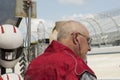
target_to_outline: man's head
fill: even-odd
[[[77,54],[75,55],[78,55],[85,60],[86,60],[86,55],[89,50],[90,52],[90,45],[89,47],[90,42],[90,38],[88,30],[84,27],[85,26],[80,23],[76,21],[70,20],[71,21],[67,21],[60,27],[62,28],[59,28],[57,36],[57,40],[61,43],[68,47],[75,53]]]

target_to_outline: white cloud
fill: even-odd
[[[68,19],[66,20],[75,20],[76,18],[80,18],[80,19],[84,18],[84,15],[80,14],[74,14],[70,16],[63,16],[62,19],[64,20]]]
[[[87,0],[58,0],[60,3],[65,4],[70,4],[77,5],[81,5],[87,2],[85,1]]]
[[[72,20],[80,19],[78,20],[83,19],[87,19],[91,18],[94,19],[95,18],[94,14],[83,14],[85,15],[81,14],[74,14],[69,16],[67,15],[68,16],[63,16],[62,19],[64,20],[68,19],[67,20],[73,19]]]

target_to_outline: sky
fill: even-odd
[[[120,0],[36,0],[37,4],[37,18],[43,19],[46,20],[58,20],[64,17],[69,16],[78,15],[91,14],[98,13],[106,11],[114,10],[115,9],[119,9],[120,7]]]

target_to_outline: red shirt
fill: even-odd
[[[73,53],[73,51],[68,48],[60,43],[56,42],[58,41],[53,41],[48,47],[43,54],[39,56],[30,63],[25,75],[25,80],[78,80],[82,74],[83,73],[86,71],[93,75],[94,77],[95,75],[94,73],[87,65],[80,57],[75,55],[75,53]]]

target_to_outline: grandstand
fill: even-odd
[[[120,9],[116,9],[116,10],[109,11],[96,14],[92,14],[89,16],[90,15],[85,15],[81,18],[75,18],[84,24],[86,25],[89,30],[89,31],[91,34],[93,40],[92,43],[93,48],[94,46],[98,47],[109,46],[119,46],[120,44],[120,34],[119,36],[120,32]]]

